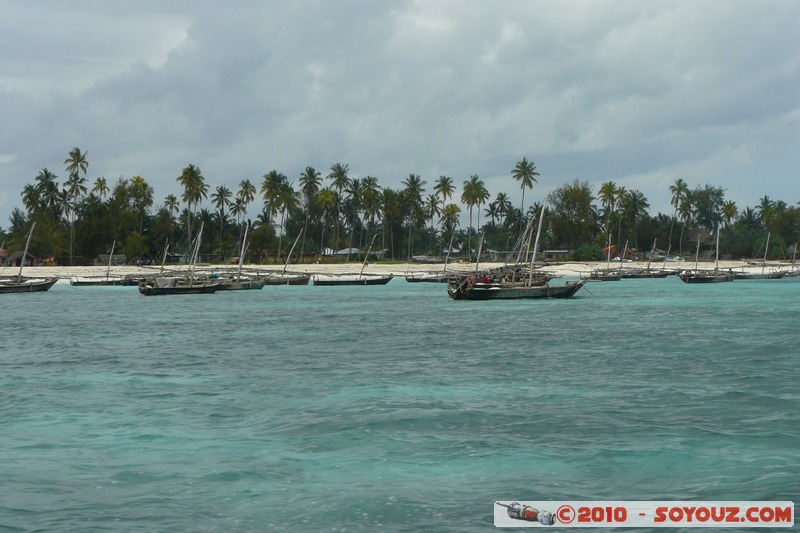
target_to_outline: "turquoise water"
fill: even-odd
[[[494,500],[795,500],[800,484],[800,360],[798,345],[800,280],[744,281],[713,285],[687,285],[674,278],[587,284],[572,300],[451,302],[441,284],[407,284],[401,277],[382,287],[280,287],[181,297],[145,297],[126,287],[76,288],[58,283],[49,293],[2,296],[0,375],[0,531],[482,531],[491,530]]]

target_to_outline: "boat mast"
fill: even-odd
[[[547,201],[545,197],[542,207],[539,219],[537,232],[533,251],[529,271],[528,287],[532,286],[533,282],[536,256],[539,244],[540,236],[546,204]]]
[[[244,257],[246,249],[246,241],[249,225],[250,224],[246,224],[239,258],[236,279],[237,282],[240,281]]]
[[[194,275],[195,267],[199,253],[201,238],[204,225],[204,222],[201,222],[201,226],[197,236],[195,247],[193,251],[191,263],[190,268],[190,272],[189,281],[191,285],[194,279]]]
[[[295,248],[297,243],[303,234],[304,230],[301,230],[300,234],[298,234],[298,236],[294,242],[287,257],[287,259],[284,266],[283,273],[286,273],[287,268],[291,258],[293,252]]]
[[[478,253],[477,254],[476,261],[475,274],[477,279],[477,274],[479,269],[480,257],[480,256],[482,252],[482,247],[484,236],[483,232],[479,241]]]
[[[163,273],[164,267],[166,260],[169,247],[169,244],[168,237],[165,241],[165,246],[160,273]]]
[[[648,258],[647,266],[647,270],[649,273],[650,269],[650,266],[653,254],[654,254],[656,246],[657,239],[654,239],[654,241],[650,254]]]
[[[17,284],[21,283],[23,268],[26,258],[28,250],[29,245],[36,222],[34,221],[28,234],[25,247],[21,261],[18,277]]]
[[[765,248],[764,260],[762,266],[762,276],[764,273],[765,267],[766,265],[767,255],[770,238],[770,232],[768,232],[768,235]]]
[[[366,253],[364,259],[362,263],[362,267],[359,276],[360,278],[363,274],[364,269],[368,262],[368,257],[375,240],[376,236],[377,238],[377,232],[373,237]]]
[[[107,272],[106,281],[108,281],[110,276],[110,270],[113,257],[113,255],[115,247],[115,239],[112,243],[111,253],[109,257],[109,260],[107,268]]]
[[[719,224],[718,222],[717,227],[716,243],[715,258],[715,273],[719,272],[718,271],[719,259],[719,235],[720,233]]]
[[[448,250],[446,256],[444,265],[443,270],[443,274],[446,273],[447,266],[449,259],[453,241],[454,235],[454,233],[451,237],[450,242],[448,246]]]

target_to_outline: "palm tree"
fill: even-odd
[[[684,201],[689,192],[688,186],[684,180],[678,177],[673,185],[669,185],[669,190],[672,195],[671,198],[671,204],[674,209],[673,219],[670,230],[669,246],[671,247],[672,244],[671,239],[672,239],[674,223],[678,213],[679,208]],[[683,230],[681,233],[681,241],[682,237]]]
[[[412,258],[412,230],[414,222],[417,218],[417,211],[421,212],[422,196],[425,191],[423,186],[426,184],[426,181],[422,180],[419,175],[413,174],[409,174],[408,178],[401,183],[404,185],[403,193],[408,207],[409,233],[408,242],[409,249],[408,258],[410,262]]]
[[[644,194],[637,190],[630,190],[625,196],[622,201],[623,213],[624,218],[630,223],[633,231],[634,241],[634,248],[638,249],[637,225],[639,221],[647,217],[647,210],[650,206]]]
[[[101,200],[105,198],[110,190],[108,186],[107,181],[105,177],[98,177],[95,181],[91,192],[97,194]]]
[[[482,182],[477,175],[472,175],[469,180],[463,181],[463,191],[461,196],[461,200],[469,209],[468,245],[469,255],[469,261],[472,257],[471,254],[472,250],[471,245],[472,216],[474,206],[482,204],[488,196]],[[486,196],[484,197],[484,192]]]
[[[441,175],[437,180],[433,188],[434,192],[443,198],[441,204],[443,207],[447,202],[448,199],[452,199],[455,189],[452,178],[447,176]]]
[[[434,227],[433,225],[434,217],[441,216],[442,212],[441,201],[436,194],[429,194],[426,198],[425,205],[426,211],[429,217],[430,223],[430,230],[431,234],[430,239],[430,247],[433,251],[433,241],[435,233]]]
[[[502,217],[504,226],[508,229],[510,226],[509,222],[510,220],[510,216],[513,212],[513,207],[506,192],[499,192],[496,196],[494,203],[496,206],[498,218]]]
[[[138,220],[137,229],[139,234],[141,235],[146,210],[153,204],[154,190],[141,176],[134,176],[130,181],[129,191],[131,196],[132,206]]]
[[[681,231],[679,238],[679,255],[682,255],[682,238],[686,225],[690,222],[694,207],[691,191],[687,191],[685,195],[682,197],[678,206],[677,213],[681,218],[682,222]]]
[[[246,215],[247,210],[247,206],[254,201],[256,193],[256,188],[249,179],[244,179],[246,180],[241,181],[239,185],[240,189],[237,193],[237,198],[241,200],[242,204],[242,214]]]
[[[39,189],[32,184],[25,185],[21,194],[24,205],[29,214],[32,214],[41,207],[41,197]]]
[[[170,194],[165,197],[164,206],[168,211],[170,215],[173,215],[179,211],[179,203],[177,198],[174,194]]]
[[[598,193],[598,198],[601,202],[603,204],[606,217],[606,246],[610,246],[610,238],[611,216],[615,208],[617,197],[617,187],[613,180],[602,184]]]
[[[766,194],[765,196],[761,198],[757,207],[758,215],[761,222],[766,229],[770,230],[774,217],[775,206],[775,202],[770,199]]]
[[[322,188],[319,192],[316,198],[316,204],[323,209],[323,215],[322,232],[320,242],[320,256],[322,256],[324,252],[324,237],[326,222],[327,217],[328,219],[328,213],[335,208],[338,201],[336,192],[329,188]]]
[[[336,163],[331,167],[327,178],[331,180],[331,187],[337,194],[337,200],[341,200],[343,191],[349,187],[350,183],[350,179],[348,175],[349,169],[348,164]],[[334,247],[338,247],[339,235],[339,210],[341,206],[341,202],[337,201],[334,207],[335,211],[336,227],[334,238]]]
[[[187,248],[192,241],[192,214],[195,212],[197,204],[207,197],[208,187],[202,174],[200,168],[192,164],[190,164],[183,169],[182,173],[176,180],[185,188],[182,197],[183,202],[187,204],[188,216],[187,222],[188,232]]]
[[[533,189],[533,183],[537,182],[535,177],[540,175],[536,170],[535,164],[531,161],[530,163],[524,156],[523,159],[517,162],[516,166],[512,171],[512,177],[521,183],[522,197],[520,211],[524,213],[524,199],[525,189]]]
[[[304,237],[301,246],[300,258],[304,257],[305,236],[307,233],[310,210],[315,198],[319,191],[322,182],[321,177],[321,173],[311,166],[307,166],[304,171],[300,176],[299,181],[300,187],[305,203]]]
[[[68,153],[69,157],[64,162],[67,172],[79,174],[81,171],[85,175],[88,169],[88,162],[86,159],[88,152],[81,153],[79,148],[75,147]]]
[[[281,213],[281,235],[279,239],[278,257],[280,260],[282,247],[282,238],[285,234],[285,227],[284,223],[287,210],[290,211],[297,209],[299,206],[299,201],[297,192],[293,189],[293,185],[287,181],[284,181],[280,186],[276,195],[275,206]]]
[[[490,197],[488,190],[487,190],[483,181],[479,179],[478,175],[474,175],[470,177],[470,181],[474,180],[475,184],[476,205],[478,206],[477,229],[481,227],[480,222],[480,207],[487,202]]]
[[[45,167],[36,177],[36,188],[39,195],[39,204],[42,209],[48,212],[53,222],[56,223],[61,215],[61,205],[59,199],[59,192],[57,180],[57,176],[53,174]]]
[[[212,201],[219,214],[220,225],[219,232],[219,242],[221,246],[223,241],[224,225],[226,219],[225,214],[225,208],[231,205],[232,192],[224,184],[216,187],[215,193],[212,194]]]
[[[735,219],[738,215],[738,209],[734,201],[728,200],[723,205],[721,209],[724,221],[725,221],[726,227],[730,225],[733,219]]]
[[[454,233],[456,227],[459,225],[460,219],[461,208],[456,204],[451,203],[444,206],[442,213],[442,217],[441,221],[443,229],[443,239],[450,236]]]

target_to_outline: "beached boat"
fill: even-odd
[[[35,292],[42,292],[47,291],[58,281],[58,277],[47,277],[41,278],[23,277],[23,268],[25,263],[32,234],[37,222],[33,222],[26,239],[26,243],[23,254],[21,259],[19,273],[15,276],[0,279],[0,294]]]
[[[480,300],[513,299],[569,298],[575,295],[586,282],[586,280],[568,281],[560,285],[551,285],[548,278],[536,278],[535,261],[538,248],[546,202],[545,201],[541,212],[530,265],[527,278],[512,282],[508,282],[489,280],[487,276],[478,276],[477,267],[475,275],[453,282],[448,283],[447,292],[450,298],[454,300]],[[478,257],[480,257],[480,244]]]
[[[75,276],[70,279],[70,285],[75,286],[115,286],[132,285],[126,276],[111,276],[110,271],[113,258],[114,257],[115,241],[113,241],[109,258],[106,275],[103,277],[83,277]]]
[[[404,275],[406,282],[422,282],[443,283],[447,283],[452,278],[456,276],[452,273],[442,272],[408,272]]]

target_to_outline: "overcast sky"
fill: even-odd
[[[142,175],[154,188],[157,206],[167,194],[181,194],[176,178],[189,163],[199,166],[211,189],[224,184],[235,192],[246,177],[259,187],[264,174],[275,168],[295,182],[308,164],[327,175],[334,162],[348,163],[351,177],[376,176],[381,185],[399,189],[409,173],[420,174],[429,194],[438,175],[448,175],[459,186],[474,173],[483,179],[492,196],[506,191],[518,206],[521,192],[510,171],[523,156],[534,162],[540,175],[525,205],[576,179],[589,181],[595,193],[605,180],[644,192],[654,212],[672,213],[667,187],[680,177],[693,188],[707,183],[724,188],[741,210],[766,195],[795,205],[800,196],[800,1],[504,1],[202,1],[0,1],[0,226],[6,227],[13,207],[22,207],[21,190],[45,167],[65,181],[64,162],[73,146],[89,153],[87,181]]]

